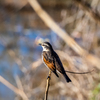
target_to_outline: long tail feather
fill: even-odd
[[[67,82],[71,82],[70,78],[66,75],[66,74],[65,72],[64,76]]]

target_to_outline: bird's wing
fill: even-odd
[[[59,77],[57,73],[56,72],[56,68],[54,60],[54,57],[53,56],[49,56],[51,55],[44,52],[43,53],[43,60],[47,67],[53,72],[54,72],[54,74],[58,77]]]
[[[61,73],[65,73],[65,71],[62,64],[60,59],[56,52],[54,50],[55,61],[55,65],[57,70]]]

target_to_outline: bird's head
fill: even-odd
[[[51,44],[48,42],[45,42],[38,44],[41,45],[43,49],[43,51],[48,51],[53,50]]]

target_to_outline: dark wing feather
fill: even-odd
[[[65,78],[67,82],[71,82],[70,78],[69,78],[65,72],[65,71],[61,62],[60,59],[55,51],[54,50],[54,54],[53,54],[55,58],[55,65],[57,70],[62,74],[63,74],[63,75]]]
[[[62,64],[60,59],[56,52],[54,50],[54,54],[53,54],[55,58],[54,57],[55,61],[55,65],[57,70],[61,73],[65,73],[65,71]]]
[[[53,57],[54,56],[50,57],[51,56],[48,51],[48,54],[47,52],[43,52],[43,60],[44,62],[51,71],[54,72],[57,77],[59,77],[57,73],[56,72],[56,67],[54,61]]]

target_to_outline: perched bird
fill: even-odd
[[[57,73],[57,71],[61,73],[65,78],[67,82],[71,82],[70,78],[69,78],[65,72],[64,68],[59,57],[55,51],[53,49],[50,43],[48,42],[45,42],[38,44],[41,45],[43,49],[42,56],[43,63],[54,73],[57,77],[59,77]]]

